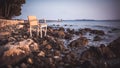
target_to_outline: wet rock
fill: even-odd
[[[65,39],[70,40],[72,39],[73,35],[69,33],[66,33],[65,35]]]
[[[67,26],[67,24],[63,25],[66,26]]]
[[[109,47],[108,47],[103,44],[101,44],[99,48],[99,49],[101,53],[105,59],[111,59],[116,57],[116,56]]]
[[[112,31],[116,31],[120,30],[120,29],[116,28],[113,28]]]
[[[83,35],[84,33],[84,35],[88,32],[84,29],[80,29],[79,28],[78,33]]]
[[[92,67],[93,66],[95,68],[97,68],[97,66],[100,66],[100,62],[99,64],[100,60],[103,60],[101,59],[102,57],[102,56],[98,48],[94,47],[90,47],[87,51],[83,52],[81,56],[82,63],[86,63],[84,62],[89,61],[89,65],[90,63]],[[104,63],[104,62],[103,61],[103,63]]]
[[[75,32],[75,30],[73,29],[67,28],[69,29],[66,29],[67,32],[71,34],[74,34]]]
[[[103,68],[111,68],[111,66],[114,66],[115,66],[115,65],[117,61],[114,61],[115,57],[116,59],[116,54],[115,56],[114,51],[113,53],[111,49],[108,48],[110,47],[108,47],[103,44],[102,43],[100,47],[93,47],[93,46],[89,48],[89,49],[82,53],[81,58],[82,62],[85,63],[87,61],[89,61],[91,67],[92,66],[96,68],[98,67]],[[113,63],[115,64],[110,64]],[[118,64],[118,63],[117,62],[117,64]],[[113,67],[113,68],[114,68],[115,67]]]
[[[120,45],[119,47],[120,43],[120,37],[116,39],[107,46],[115,53],[116,57],[120,57]]]
[[[63,41],[59,40],[61,39],[56,38],[49,36],[51,37],[47,37],[48,44],[51,45],[52,49],[61,50],[62,52],[65,48]]]
[[[88,43],[88,39],[85,37],[81,37],[71,42],[68,46],[69,47],[74,48],[86,46]]]
[[[101,41],[103,39],[99,36],[95,36],[93,40],[94,41]]]
[[[91,30],[90,33],[100,35],[105,35],[105,32],[102,30]]]
[[[66,30],[62,27],[60,27],[58,31],[64,31]]]

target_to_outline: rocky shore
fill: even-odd
[[[95,47],[89,44],[90,41],[98,41],[98,42],[104,38],[101,37],[106,35],[106,33],[104,31],[87,28],[77,30],[67,28],[67,29],[60,27],[56,29],[52,27],[48,26],[47,36],[42,38],[36,35],[35,31],[32,38],[29,35],[29,25],[27,24],[18,24],[20,25],[15,25],[3,27],[0,30],[0,68],[119,68],[120,66],[120,37],[113,41],[107,45],[103,44],[97,45],[100,47]],[[89,39],[83,35],[87,34],[88,32],[90,36],[91,36],[95,35],[93,39]],[[73,40],[74,35],[75,36],[79,37],[78,38]]]

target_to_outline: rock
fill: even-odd
[[[105,35],[105,32],[102,30],[91,30],[90,33],[100,35]]]
[[[67,24],[63,25],[66,26],[67,26]]]
[[[116,57],[118,57],[119,59],[120,55],[120,45],[119,47],[120,43],[120,37],[116,39],[107,46],[115,53]]]
[[[85,61],[89,61],[91,67],[92,66],[96,68],[98,67],[103,68],[110,68],[112,67],[111,66],[115,66],[113,65],[120,63],[120,62],[116,61],[115,58],[117,59],[114,53],[107,47],[103,44],[99,47],[92,47],[94,46],[91,47],[87,50],[82,53],[81,57],[82,63],[87,62]],[[111,68],[115,68],[113,67]],[[117,62],[118,63],[116,63],[116,62]]]
[[[103,59],[99,59],[102,57],[100,52],[98,48],[91,46],[93,47],[91,47],[87,50],[82,53],[81,58],[83,64],[87,61],[89,61],[91,67],[92,65],[94,68],[98,68],[97,67],[98,64],[100,67],[100,63],[97,63],[101,60]]]
[[[45,52],[42,51],[41,50],[39,54],[38,52],[38,56],[41,57],[45,57]]]
[[[13,37],[9,37],[8,40],[10,42],[15,41],[17,40]]]
[[[39,49],[37,43],[36,43],[32,40],[31,39],[27,39],[27,40],[22,41],[14,43],[14,44],[9,43],[4,46],[4,48],[8,49],[7,50],[3,52],[2,50],[3,54],[0,59],[0,66],[12,64],[14,64],[18,62],[23,59],[32,52],[37,51]]]
[[[62,27],[60,27],[58,31],[64,31],[66,30]]]
[[[88,39],[85,37],[81,37],[71,42],[68,46],[68,47],[75,48],[84,46],[88,45]]]
[[[95,36],[93,40],[94,41],[101,41],[103,39],[99,36]]]
[[[69,33],[66,33],[65,35],[65,39],[70,40],[72,39],[73,35]]]
[[[48,44],[47,46],[46,44],[46,49],[48,49],[48,50],[52,49],[52,46]]]
[[[60,51],[55,51],[54,54],[56,56],[60,56]]]
[[[75,30],[73,29],[68,28],[66,31],[71,34],[74,34],[75,32]]]
[[[65,36],[65,35],[64,31],[58,31],[58,37],[60,38],[64,38]]]
[[[120,30],[120,29],[116,28],[113,28],[112,31],[116,31]]]
[[[63,41],[59,40],[61,39],[56,38],[49,36],[51,37],[47,37],[48,44],[53,48],[51,49],[60,50],[61,50],[61,51],[65,49],[65,47]]]
[[[21,68],[27,68],[27,65],[24,63],[22,63],[21,66]]]
[[[106,59],[111,59],[116,57],[116,55],[111,51],[113,50],[109,50],[111,49],[103,44],[101,44],[99,48],[99,49],[101,53],[104,57]]]
[[[12,68],[12,66],[11,65],[7,65],[7,68]]]
[[[4,45],[8,43],[8,39],[0,39],[0,46]]]
[[[28,58],[27,62],[30,64],[33,64],[33,62],[32,58]]]
[[[47,42],[47,41],[48,40],[44,40],[42,44],[43,45],[49,44]]]
[[[65,37],[65,32],[63,31],[59,31],[55,30],[52,34],[52,36],[57,38],[61,38],[61,39]]]
[[[24,26],[25,25],[17,25],[17,29],[22,29]]]

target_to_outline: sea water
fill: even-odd
[[[64,27],[65,29],[68,28],[77,30],[80,29],[89,28],[93,29],[102,30],[105,32],[105,35],[100,37],[103,39],[100,41],[92,41],[95,36],[96,35],[92,35],[92,36],[88,34],[85,35],[83,35],[89,39],[92,39],[90,40],[89,40],[89,44],[87,45],[92,46],[100,46],[98,45],[103,44],[107,45],[114,40],[119,37],[120,37],[120,21],[78,21],[70,20],[72,21],[68,21],[56,22],[47,22],[48,26],[50,26],[54,28]],[[72,40],[63,42],[66,44],[64,45],[66,45],[70,43],[72,41],[80,37],[78,36],[74,36]]]

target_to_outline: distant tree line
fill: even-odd
[[[0,18],[7,19],[11,19],[13,17],[21,15],[21,8],[24,3],[25,5],[26,0],[0,0]]]

